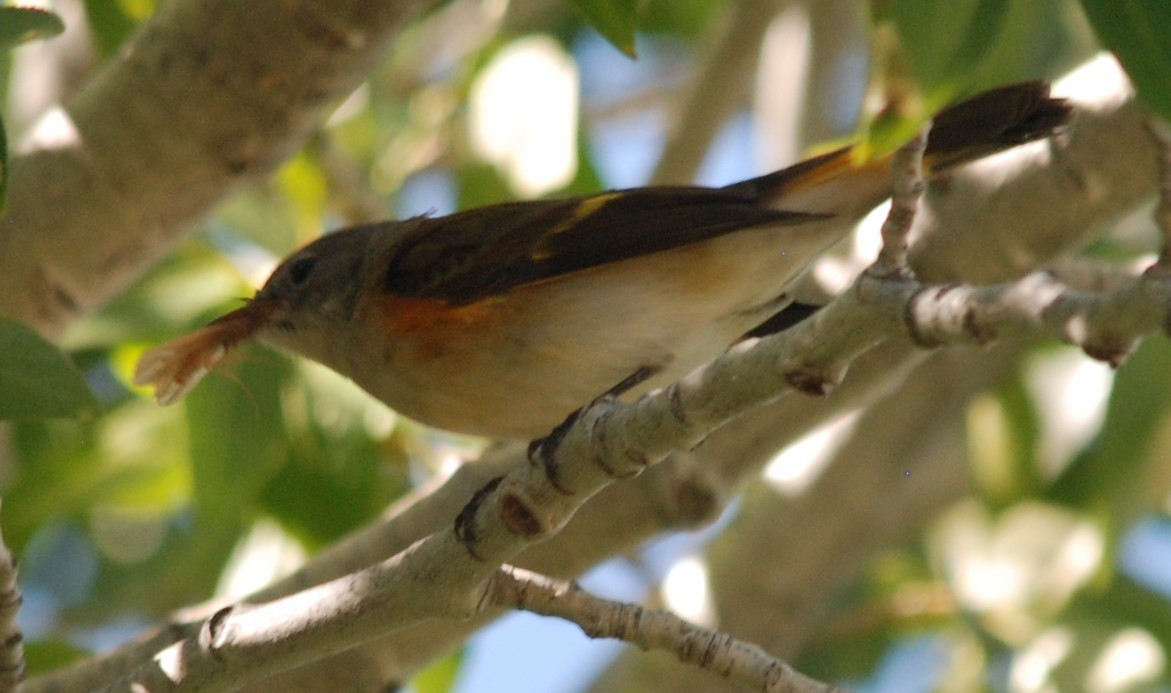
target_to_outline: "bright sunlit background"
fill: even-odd
[[[398,417],[326,369],[255,350],[240,359],[228,377],[210,377],[184,408],[159,409],[127,380],[141,349],[217,316],[259,285],[283,255],[324,229],[383,217],[440,214],[487,203],[647,184],[682,116],[673,110],[712,58],[710,44],[737,3],[655,2],[660,22],[638,36],[638,60],[626,58],[567,9],[517,9],[518,3],[462,0],[419,23],[367,83],[337,107],[320,133],[265,184],[250,187],[229,199],[191,242],[102,313],[74,327],[65,341],[106,409],[92,420],[22,422],[11,429],[14,460],[5,471],[5,535],[20,553],[25,602],[20,617],[35,669],[68,660],[82,649],[115,647],[155,624],[159,614],[208,597],[237,598],[291,571],[320,549],[373,518],[406,492],[438,483],[483,449],[486,443],[431,431]],[[1050,345],[1031,349],[1004,380],[966,403],[960,442],[972,487],[896,546],[877,547],[844,594],[826,594],[827,621],[795,661],[800,668],[866,693],[988,689],[1018,693],[1167,691],[1171,603],[1171,523],[1167,516],[1171,430],[1163,399],[1171,365],[1165,340],[1153,340],[1117,373],[1074,350]],[[743,104],[721,125],[694,178],[702,184],[723,185],[795,162],[810,146],[852,133],[868,80],[866,33],[859,23],[826,28],[818,3],[794,3],[765,29],[760,66],[744,86]],[[587,639],[575,625],[517,613],[498,620],[409,685],[421,693],[450,689],[461,693],[583,691],[626,646]],[[51,105],[65,89],[46,66],[81,75],[112,55],[154,3],[52,2],[70,28],[62,43],[81,53],[62,57],[52,44],[28,46],[15,54],[8,89],[9,129],[29,148],[77,147],[80,137],[64,111]],[[650,603],[704,625],[720,625],[706,548],[738,519],[747,501],[736,500],[704,531],[671,534],[593,568],[580,583],[604,597]],[[1082,64],[1062,88],[1075,93],[1115,80],[1117,65],[1100,56],[1072,1],[1048,0],[1013,10],[1037,15],[1010,20],[1010,34],[1035,34],[1024,54],[996,58],[1050,76]],[[783,507],[802,502],[851,441],[865,413],[859,409],[820,426],[775,456],[752,491]],[[841,291],[877,252],[879,209],[811,275],[824,290]],[[1089,249],[1096,256],[1139,261],[1153,250],[1126,240]],[[832,49],[816,49],[818,35],[833,38]],[[835,522],[835,508],[825,508],[819,520]]]

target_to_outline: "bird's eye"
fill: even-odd
[[[316,258],[311,256],[307,256],[294,261],[289,268],[289,276],[294,286],[302,286],[307,280],[312,272],[316,263]]]

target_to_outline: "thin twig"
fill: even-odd
[[[837,382],[854,356],[901,329],[909,329],[923,344],[944,341],[952,330],[956,341],[978,341],[1001,334],[1000,330],[970,330],[970,325],[1015,325],[1026,335],[1057,335],[1090,348],[1096,336],[1112,336],[1119,343],[1153,330],[1171,310],[1171,284],[1153,277],[1138,278],[1124,290],[1107,295],[1080,295],[1054,283],[1021,282],[993,287],[928,287],[909,278],[894,281],[871,275],[810,321],[750,348],[738,349],[667,391],[626,407],[607,402],[582,416],[563,439],[573,444],[559,446],[555,456],[565,469],[558,479],[576,494],[567,497],[528,466],[508,476],[495,493],[484,497],[475,516],[478,555],[485,561],[469,566],[463,543],[450,541],[449,531],[440,532],[377,570],[358,572],[333,592],[318,591],[319,602],[307,591],[285,605],[298,614],[317,614],[317,608],[344,597],[349,612],[306,624],[303,631],[273,630],[291,610],[256,607],[226,613],[208,624],[208,635],[215,635],[213,652],[201,653],[195,641],[187,664],[226,665],[233,659],[245,666],[258,655],[301,661],[306,652],[319,657],[324,647],[347,647],[352,643],[425,618],[465,614],[458,588],[473,589],[474,574],[440,586],[438,578],[469,571],[480,572],[511,557],[524,545],[550,537],[588,496],[609,482],[589,462],[603,458],[611,468],[630,469],[656,458],[662,451],[686,447],[727,418],[798,387],[806,391],[823,391]],[[945,322],[948,329],[930,329],[932,315],[959,318]],[[966,319],[982,301],[986,323]],[[386,610],[388,598],[402,602],[395,618]],[[419,605],[441,597],[449,602],[421,609]],[[1137,322],[1117,316],[1127,312],[1144,314]],[[242,679],[225,671],[222,680],[238,684]],[[230,636],[248,634],[249,643]],[[312,643],[302,637],[314,630]],[[209,661],[203,654],[216,654],[216,661]],[[532,529],[520,538],[516,530]],[[368,595],[355,588],[372,588]]]
[[[909,238],[920,200],[927,186],[923,178],[923,158],[930,126],[929,121],[914,138],[898,150],[892,161],[893,192],[890,209],[881,231],[883,243],[878,257],[869,271],[875,276],[883,277],[900,276],[909,276],[910,270],[907,264]]]
[[[486,605],[522,609],[542,615],[559,617],[577,624],[589,637],[620,639],[645,649],[669,650],[682,661],[719,674],[744,687],[766,692],[803,693],[833,693],[842,690],[805,676],[786,663],[773,657],[754,644],[739,640],[724,632],[692,624],[669,612],[600,598],[585,591],[576,584],[505,565],[489,580],[484,597]]]
[[[7,693],[17,690],[24,678],[25,668],[22,633],[16,621],[22,601],[22,597],[17,578],[17,566],[13,555],[0,535],[0,693]]]

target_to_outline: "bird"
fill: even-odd
[[[321,363],[346,376],[394,410],[423,424],[458,433],[506,439],[531,438],[548,433],[577,409],[605,393],[633,397],[680,378],[744,338],[774,329],[792,302],[792,285],[807,267],[892,192],[889,156],[861,162],[850,144],[771,173],[721,187],[649,186],[566,198],[508,202],[449,214],[364,224],[328,233],[288,256],[249,302],[193,333],[143,353],[133,382],[152,386],[161,405],[179,400],[234,347],[250,339]],[[923,159],[929,177],[987,155],[1052,135],[1068,122],[1072,109],[1040,80],[993,89],[946,108],[935,115]]]

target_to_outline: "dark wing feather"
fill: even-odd
[[[771,206],[792,188],[811,184],[855,170],[847,147],[770,174],[717,189],[694,187],[659,187],[628,190],[571,199],[500,204],[433,219],[415,219],[407,225],[386,265],[384,285],[389,293],[406,297],[442,299],[455,304],[467,303],[517,287],[609,263],[692,244],[746,228],[795,224],[823,216],[777,210]],[[1050,98],[1047,83],[1031,82],[990,90],[938,113],[927,145],[926,162],[932,174],[1018,144],[1048,136],[1068,120],[1071,108],[1061,99]],[[888,166],[883,159],[863,165],[870,170]],[[864,200],[869,206],[882,200]]]
[[[571,199],[505,203],[437,218],[415,219],[386,265],[385,289],[392,294],[405,297],[442,299],[454,304],[464,304],[521,286],[617,261],[679,247],[755,226],[797,224],[819,216],[777,210],[761,204],[759,193],[741,188],[657,187],[613,192]]]

